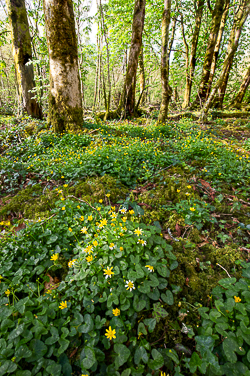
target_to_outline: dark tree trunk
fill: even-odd
[[[35,88],[33,64],[26,65],[27,61],[32,60],[32,55],[31,40],[29,31],[29,27],[25,5],[25,0],[6,0],[11,30],[12,38],[13,52],[16,75],[18,90],[19,102],[22,106],[25,112],[32,117],[42,119],[42,110],[37,100],[31,98],[35,95],[29,91]]]
[[[135,110],[136,102],[135,104],[136,82],[136,76],[139,56],[142,44],[142,35],[144,27],[145,11],[146,0],[135,0],[135,4],[134,11],[132,29],[132,36],[127,67],[125,80],[124,84],[123,91],[118,109],[118,111],[124,110],[125,117],[128,113],[131,117],[135,115]]]
[[[78,132],[82,129],[83,121],[82,100],[81,95],[78,62],[77,41],[72,0],[44,0],[44,10],[46,29],[50,66],[50,84],[49,107],[49,123],[51,123],[55,132],[60,133],[65,132]]]
[[[249,66],[243,80],[239,90],[238,92],[231,102],[229,107],[238,109],[240,108],[245,94],[247,89],[248,89],[250,82],[250,66]]]
[[[161,74],[162,94],[162,98],[160,110],[158,118],[158,122],[165,122],[167,118],[169,102],[172,94],[172,89],[169,84],[169,53],[168,49],[169,37],[169,30],[171,15],[171,0],[164,0],[164,10],[162,20],[162,39],[161,62]]]
[[[140,92],[141,98],[140,102],[142,105],[145,101],[145,77],[144,60],[143,51],[143,47],[142,45],[141,50],[139,57],[139,67],[140,85]]]

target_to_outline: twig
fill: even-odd
[[[177,242],[181,241],[180,240],[173,237],[172,233],[171,232],[170,228],[167,229],[168,233],[173,240]]]
[[[66,197],[69,198],[73,198],[77,200],[86,204],[98,213],[102,219],[102,216],[100,212],[94,207],[89,203],[86,201],[78,198],[72,195]]]
[[[230,274],[228,272],[224,267],[217,263],[215,264],[217,265],[223,269],[227,274],[229,278],[231,278]]]

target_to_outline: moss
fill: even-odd
[[[37,130],[37,126],[35,122],[31,122],[25,126],[25,130],[28,135],[32,135],[37,133],[38,129]]]

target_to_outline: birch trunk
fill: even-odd
[[[250,81],[250,66],[249,66],[243,80],[239,90],[238,92],[234,98],[231,102],[229,108],[234,108],[238,109],[240,108],[245,94],[248,87],[249,87]]]
[[[25,0],[6,0],[11,31],[12,39],[12,44],[14,61],[18,90],[19,102],[22,106],[25,112],[32,117],[42,119],[42,111],[40,105],[35,99],[31,99],[35,94],[28,91],[32,90],[35,86],[33,64],[26,65],[27,61],[32,60],[31,38],[30,37],[28,20],[25,5]]]
[[[145,101],[145,77],[144,60],[143,51],[143,47],[142,45],[141,50],[139,57],[139,68],[140,86],[140,92],[141,98],[140,102],[142,105]]]
[[[186,84],[184,96],[184,101],[182,105],[183,108],[187,108],[189,106],[190,102],[191,93],[194,74],[195,67],[196,63],[196,54],[199,36],[202,17],[203,13],[204,3],[205,0],[199,0],[197,6],[197,8],[195,16],[195,25],[194,32],[192,37],[191,50],[189,61],[189,64],[186,77]]]
[[[72,0],[44,0],[44,10],[47,40],[49,53],[50,71],[50,84],[49,107],[49,123],[51,123],[55,132],[59,133],[66,132],[78,132],[82,129],[83,118],[82,103],[78,64],[77,41]]]
[[[135,104],[136,82],[136,76],[139,56],[142,44],[142,35],[144,27],[145,11],[146,0],[135,0],[135,4],[134,11],[132,29],[132,35],[128,61],[125,80],[122,94],[119,106],[118,107],[118,112],[124,109],[125,117],[127,113],[131,116],[135,116],[135,110],[136,102]]]
[[[167,118],[168,113],[168,109],[170,98],[171,98],[172,90],[169,84],[169,55],[168,50],[169,34],[169,30],[171,15],[171,0],[164,0],[164,10],[162,20],[162,39],[161,62],[161,74],[162,94],[162,98],[160,110],[158,118],[158,122],[165,122]]]

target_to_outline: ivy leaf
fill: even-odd
[[[193,353],[190,360],[189,366],[191,373],[194,373],[196,371],[197,367],[201,365],[202,361],[198,354],[195,352],[193,352]]]

